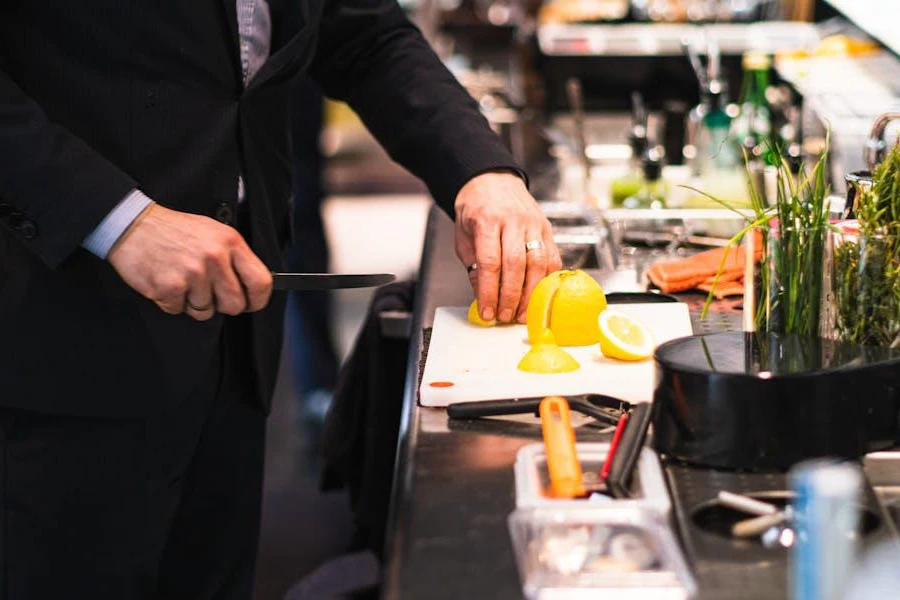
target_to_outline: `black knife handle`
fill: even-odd
[[[537,413],[542,398],[527,398],[525,399],[508,399],[500,400],[467,402],[452,404],[447,407],[448,417],[455,419],[470,419],[494,416]]]
[[[633,472],[645,442],[650,422],[651,412],[651,403],[640,403],[634,405],[624,430],[616,453],[611,463],[607,484],[614,497],[621,498],[630,498],[630,486]]]

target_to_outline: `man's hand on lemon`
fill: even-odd
[[[551,226],[538,205],[528,192],[521,178],[511,173],[485,173],[470,180],[460,191],[455,201],[456,219],[456,253],[468,270],[476,294],[481,321],[506,323],[514,321],[525,322],[525,313],[532,290],[544,276],[561,268],[560,254],[553,239]],[[531,249],[526,251],[526,243]]]

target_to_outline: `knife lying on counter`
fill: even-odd
[[[375,287],[393,282],[397,277],[393,274],[382,273],[378,274],[339,274],[305,273],[283,273],[273,272],[273,289],[278,290],[313,291]]]

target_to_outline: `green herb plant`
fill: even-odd
[[[884,347],[897,347],[900,343],[900,145],[895,145],[873,173],[874,184],[870,190],[859,195],[856,206],[859,234],[841,236],[834,250],[834,264],[833,277],[836,308],[835,328],[839,339],[861,345]]]
[[[773,205],[768,205],[760,190],[753,184],[753,178],[748,175],[748,189],[754,216],[750,218],[744,216],[747,225],[729,241],[713,285],[714,290],[731,249],[747,234],[759,229],[763,253],[758,285],[756,322],[758,330],[780,333],[814,336],[819,334],[822,280],[828,225],[826,200],[829,190],[825,174],[828,151],[827,139],[826,145],[812,168],[802,167],[797,175],[793,173],[788,162],[780,151],[770,149],[770,155],[782,157],[775,166],[776,194]],[[692,189],[729,209],[728,204],[699,190]],[[715,296],[710,291],[703,312],[704,317]],[[749,175],[751,171],[750,158],[745,153],[745,163]],[[757,283],[745,281],[745,286]]]

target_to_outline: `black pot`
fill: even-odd
[[[900,351],[857,346],[824,339],[731,332],[681,338],[661,345],[655,355],[657,370],[653,412],[654,447],[671,458],[698,465],[727,469],[764,470],[783,470],[804,459],[827,456],[853,458],[895,446],[900,428]]]

